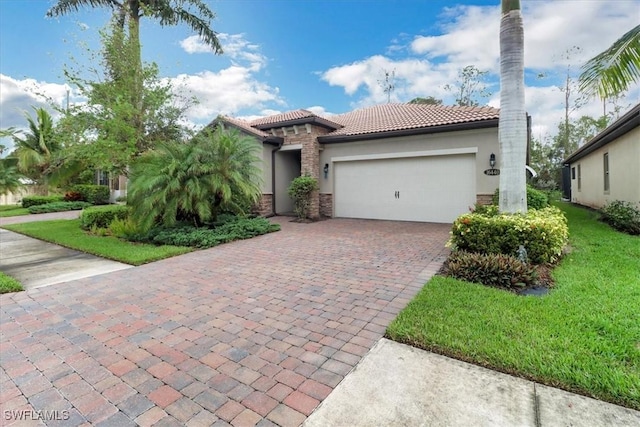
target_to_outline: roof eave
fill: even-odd
[[[479,120],[467,122],[434,126],[386,131],[371,133],[366,133],[351,135],[326,135],[317,137],[319,142],[325,144],[377,139],[425,134],[432,134],[445,132],[469,130],[490,128],[498,126],[499,118],[491,119]]]
[[[320,117],[315,117],[306,117],[275,122],[265,124],[261,124],[252,126],[258,129],[263,130],[275,128],[282,127],[305,124],[312,124],[332,130],[337,130],[344,126],[326,119]]]
[[[284,142],[284,138],[270,135],[262,135],[252,132],[247,129],[241,127],[223,118],[218,118],[212,122],[209,126],[213,124],[217,124],[219,120],[220,121],[224,121],[225,124],[232,127],[245,134],[247,134],[258,139],[263,143],[274,145],[282,145]]]
[[[606,128],[592,139],[569,156],[563,163],[568,164],[572,163],[586,156],[608,144],[623,135],[629,132],[640,125],[640,104],[638,104],[627,113]]]

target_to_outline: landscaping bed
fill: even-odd
[[[439,276],[434,277],[388,327],[386,336],[394,340],[546,384],[636,409],[640,409],[640,273],[637,266],[640,255],[640,238],[621,233],[598,221],[596,212],[567,204],[560,204],[568,220],[571,250],[552,272],[556,284],[550,293],[542,297],[522,296],[499,289]]]

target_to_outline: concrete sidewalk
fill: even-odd
[[[77,219],[82,211],[80,210],[76,210],[72,211],[68,211],[37,214],[23,215],[7,217],[0,217],[0,226],[21,223],[30,222],[45,221],[63,219]]]
[[[304,427],[344,426],[355,427],[400,426],[523,426],[622,427],[640,426],[640,412],[546,386],[394,342],[382,338],[304,423]]]
[[[93,276],[129,268],[131,265],[109,260],[35,239],[0,228],[0,271],[13,277],[22,283],[25,289],[31,289]]]

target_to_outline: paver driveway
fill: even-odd
[[[0,376],[2,423],[11,424],[15,418],[62,418],[46,425],[229,425],[300,425],[383,334],[386,326],[442,264],[449,225],[337,219],[308,224],[291,223],[287,218],[276,218],[283,231],[181,256],[135,268],[20,293],[0,296],[1,369]]]

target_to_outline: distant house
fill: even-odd
[[[640,208],[640,103],[625,114],[568,157],[565,161],[565,165],[570,168],[569,178],[571,191],[570,196],[572,202],[590,207],[599,208],[612,201],[618,200],[625,201],[635,204]]]
[[[416,104],[385,104],[330,117],[321,117],[307,110],[297,110],[249,121],[221,116],[211,123],[234,128],[255,138],[262,148],[263,192],[260,207],[261,214],[285,214],[293,211],[293,203],[286,191],[294,177],[308,174],[318,179],[320,189],[312,201],[311,216],[380,219],[450,223],[476,203],[487,203],[500,183],[496,170],[485,173],[491,167],[489,159],[499,157],[498,129],[499,109],[488,107],[435,106]]]

